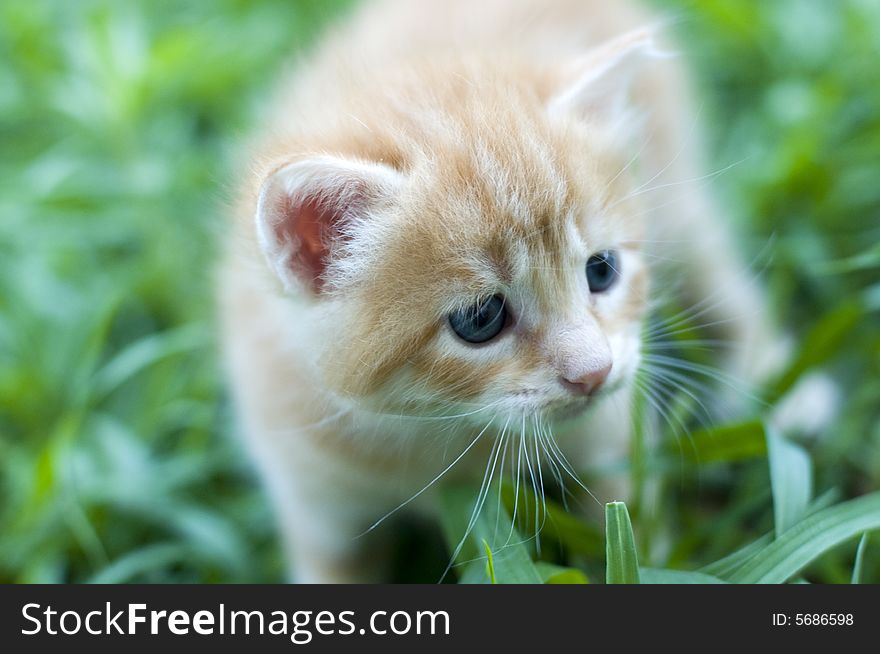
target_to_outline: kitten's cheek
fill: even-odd
[[[606,384],[608,388],[614,388],[623,383],[629,382],[635,375],[641,360],[641,339],[630,334],[613,336],[609,340],[611,347],[614,364]]]

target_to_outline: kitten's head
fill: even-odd
[[[393,101],[363,100],[356,120],[364,129],[342,135],[334,153],[299,156],[276,165],[262,181],[256,215],[260,246],[291,301],[306,300],[295,320],[308,321],[308,339],[324,382],[339,395],[377,411],[422,415],[435,413],[473,415],[477,421],[525,415],[548,417],[574,414],[631,383],[638,363],[641,321],[646,307],[647,271],[639,250],[643,237],[629,178],[623,102],[626,64],[651,46],[647,32],[629,34],[590,54],[571,71],[554,75],[536,67],[459,62],[453,75],[440,66],[419,71],[420,79],[402,83]]]

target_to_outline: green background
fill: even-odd
[[[208,3],[33,0],[0,3],[0,582],[114,581],[281,581],[283,568],[267,503],[237,442],[215,351],[212,273],[235,164],[273,81],[290,55],[305,50],[350,2],[220,0]],[[796,337],[802,370],[819,363],[842,384],[842,411],[827,432],[801,445],[811,454],[817,492],[834,488],[842,499],[880,488],[880,23],[880,2],[865,0],[708,1],[693,3],[663,1],[699,86],[713,171],[742,160],[712,182],[742,229],[747,252],[760,252],[772,235],[772,254],[761,272],[778,317]],[[692,569],[723,556],[774,526],[770,484],[764,448],[744,446],[692,463],[685,443],[668,464],[648,467],[667,484],[657,526],[632,518],[642,552],[653,566]],[[443,561],[429,529],[403,530],[409,566],[400,579],[429,581]],[[804,576],[811,581],[849,581],[856,544],[849,542],[812,561]],[[866,548],[865,574],[880,582],[877,544]],[[603,563],[599,555],[577,561],[588,572]]]

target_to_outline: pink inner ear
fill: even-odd
[[[258,204],[257,227],[261,245],[272,267],[288,289],[292,284],[317,295],[327,290],[328,272],[332,272],[332,257],[344,256],[345,249],[337,247],[341,241],[353,238],[361,222],[369,216],[370,209],[386,194],[393,176],[379,167],[355,164],[345,167],[331,160],[315,160],[292,164],[272,173],[264,184]]]
[[[330,250],[330,240],[338,219],[337,212],[327,203],[311,198],[298,202],[293,198],[287,196],[282,200],[281,219],[275,226],[276,238],[282,243],[294,244],[295,249],[289,261],[292,271],[307,283],[315,294],[320,293],[325,282],[324,276]]]

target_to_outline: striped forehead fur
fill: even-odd
[[[347,336],[329,343],[322,359],[328,377],[350,394],[374,393],[408,364],[442,379],[456,379],[469,397],[513,368],[509,365],[475,367],[467,356],[426,350],[449,313],[505,288],[526,284],[534,294],[536,311],[558,311],[574,295],[563,263],[606,241],[620,241],[634,225],[610,220],[601,212],[616,189],[607,185],[622,167],[605,126],[549,114],[546,104],[549,93],[545,70],[517,61],[499,69],[498,62],[455,61],[414,63],[396,77],[397,86],[354,88],[331,122],[335,129],[297,131],[286,138],[295,139],[299,150],[386,164],[400,171],[403,182],[392,202],[349,222],[328,271],[328,292],[338,298],[339,312],[346,315]],[[277,162],[272,153],[291,152],[290,143],[283,137],[270,148],[267,162]],[[303,133],[311,134],[308,150],[303,150]]]

